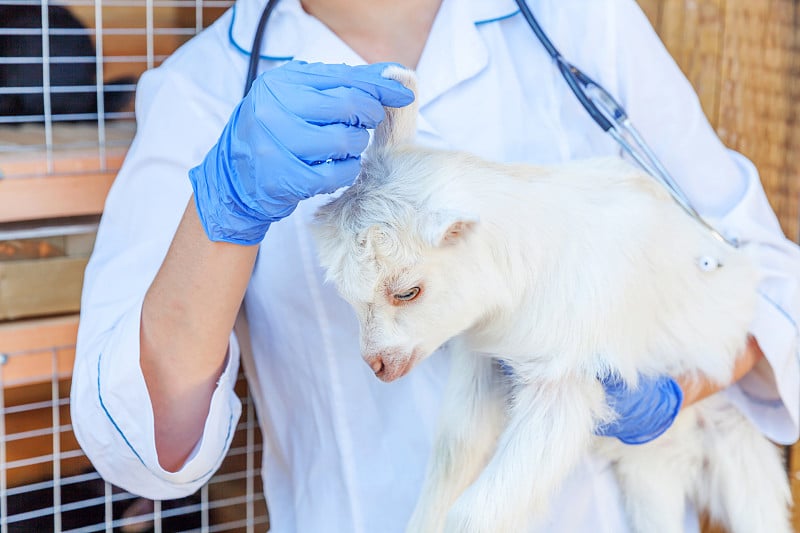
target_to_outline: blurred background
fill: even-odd
[[[246,406],[233,446],[220,472],[196,494],[183,500],[159,502],[135,497],[102,481],[77,446],[69,421],[69,383],[74,353],[83,270],[91,250],[104,199],[136,130],[133,115],[135,85],[140,73],[161,63],[170,53],[216,19],[232,2],[227,0],[68,0],[50,3],[43,19],[41,1],[0,0],[0,386],[0,533],[42,531],[265,531],[269,525],[260,482],[260,435],[243,376],[237,388]],[[640,4],[700,96],[706,114],[725,143],[754,161],[786,235],[796,242],[800,236],[800,133],[796,125],[800,103],[800,3],[796,0],[638,0]],[[786,455],[796,501],[800,501],[800,448],[794,447]],[[800,515],[795,513],[795,528],[800,532]]]

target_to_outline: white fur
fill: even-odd
[[[321,260],[343,297],[353,305],[360,319],[362,354],[384,381],[398,379],[445,342],[451,341],[453,369],[426,481],[408,532],[518,532],[532,516],[546,509],[550,495],[591,445],[613,460],[634,532],[680,532],[687,497],[735,533],[788,532],[788,486],[778,450],[717,395],[683,410],[671,429],[651,443],[634,447],[592,434],[598,425],[612,418],[598,376],[616,372],[633,387],[639,375],[703,375],[721,384],[730,381],[735,357],[744,347],[754,305],[755,275],[746,249],[733,250],[687,216],[652,179],[618,159],[591,160],[550,167],[494,164],[463,153],[432,150],[413,145],[416,109],[386,109],[389,119],[378,129],[356,184],[318,212],[317,232]],[[413,72],[394,69],[384,74],[414,88]],[[498,370],[493,358],[501,358],[513,367],[515,377],[510,383]],[[422,290],[414,300],[403,302],[394,298],[417,286]],[[709,256],[722,267],[701,269],[697,262]]]

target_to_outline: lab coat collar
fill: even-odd
[[[304,27],[310,17],[302,9],[299,0],[284,0],[278,2],[271,15],[269,23],[264,35],[260,56],[263,60],[287,61],[293,59],[301,46]],[[232,45],[242,53],[249,56],[259,20],[267,0],[239,0],[233,5],[231,21],[229,28],[229,39]]]
[[[419,76],[418,87],[419,105],[421,109],[457,85],[473,77],[485,69],[489,61],[488,49],[478,29],[479,25],[498,21],[515,13],[516,4],[512,1],[449,0],[442,0],[440,11],[435,19],[417,68]]]
[[[443,0],[417,68],[419,74],[418,101],[421,112],[426,105],[456,86],[481,72],[489,63],[488,51],[477,27],[485,24],[494,23],[519,13],[515,0]],[[299,0],[281,0],[274,9],[263,40],[260,57],[266,60],[284,61],[295,59],[311,62],[342,62],[354,65],[366,62],[323,24],[303,10]],[[265,0],[240,0],[234,5],[229,33],[231,44],[248,56]],[[439,136],[437,130],[420,114],[418,118],[419,131]]]
[[[315,50],[314,46],[324,34],[333,35],[330,31],[317,20],[304,11],[299,0],[280,0],[272,12],[270,23],[265,34],[260,53],[262,59],[279,61],[283,60],[300,59],[305,50]],[[255,30],[267,0],[238,0],[232,8],[232,15],[229,31],[229,38],[233,46],[245,55],[250,55]],[[469,20],[476,25],[495,22],[514,15],[519,11],[514,0],[443,0],[442,9],[448,8],[448,4],[455,4],[451,8],[456,9],[464,16],[460,20]],[[357,55],[350,51],[349,55],[363,63]],[[335,52],[328,47],[322,50],[330,50],[329,56]],[[343,56],[338,56],[338,61],[344,61]],[[455,43],[449,43],[456,52]],[[341,48],[350,48],[341,43]],[[343,52],[338,46],[336,52]],[[316,57],[312,60],[324,60]]]

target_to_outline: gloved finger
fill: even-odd
[[[365,149],[369,141],[369,134],[365,128],[343,124],[334,124],[316,125],[308,122],[287,110],[278,102],[272,99],[263,99],[263,105],[256,111],[258,103],[257,99],[247,97],[241,105],[251,107],[252,111],[241,114],[243,122],[250,121],[252,126],[243,124],[240,128],[246,138],[243,142],[252,146],[257,152],[260,146],[267,146],[275,143],[301,161],[308,163],[359,156]],[[270,140],[259,141],[258,135],[267,135]]]
[[[361,157],[350,157],[345,159],[332,160],[313,166],[313,170],[318,177],[322,178],[317,182],[318,186],[312,189],[314,194],[331,193],[342,187],[349,186],[354,182],[361,169]]]
[[[302,136],[291,136],[283,141],[283,146],[297,158],[307,164],[315,164],[329,160],[341,160],[359,156],[367,147],[370,137],[368,131],[362,127],[349,126],[345,124],[329,124],[320,126],[310,125],[304,131]]]
[[[598,428],[595,433],[605,436],[613,436],[628,444],[639,444],[650,441],[665,432],[671,425],[680,410],[683,396],[680,388],[676,381],[668,376],[641,376],[637,388],[631,389],[622,380],[615,376],[606,376],[600,379],[606,393],[606,402],[618,415],[616,419]]]
[[[273,95],[286,109],[310,123],[320,125],[339,123],[368,128],[374,128],[386,117],[383,105],[367,93],[358,88],[348,87],[336,87],[329,89],[317,89],[309,86],[292,84],[281,82],[273,82],[269,88]],[[257,112],[261,113],[260,107]]]
[[[395,80],[384,78],[381,74],[390,65],[400,66],[394,63],[377,63],[370,65],[353,66],[342,64],[307,63],[292,61],[265,73],[263,80],[273,79],[281,80],[301,85],[308,85],[321,90],[337,87],[354,87],[365,91],[384,105],[394,107],[400,107],[410,104],[414,99],[413,92]]]
[[[304,166],[303,178],[298,180],[297,175],[285,180],[279,188],[288,192],[290,197],[301,198],[307,198],[319,194],[331,193],[342,187],[351,185],[360,171],[360,158],[355,157],[336,160],[328,160],[317,164]]]

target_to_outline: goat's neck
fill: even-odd
[[[527,357],[534,353],[551,353],[562,350],[563,346],[553,339],[553,332],[575,317],[575,292],[580,290],[579,277],[573,269],[584,262],[581,256],[590,244],[590,217],[578,212],[573,199],[569,198],[569,189],[507,176],[479,190],[472,196],[482,221],[475,242],[475,257],[483,257],[488,284],[495,293],[491,297],[492,304],[483,318],[465,336],[477,351],[501,354],[512,357],[517,354]]]

